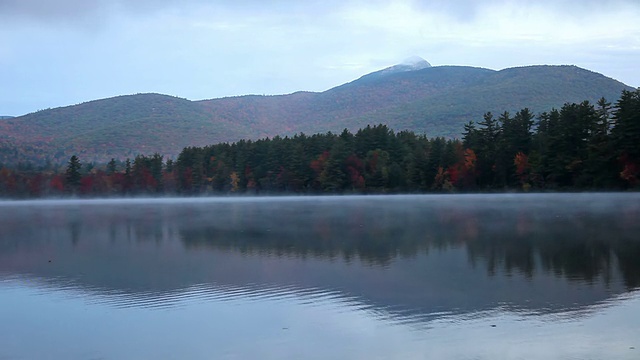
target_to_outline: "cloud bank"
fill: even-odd
[[[140,92],[158,92],[196,99],[248,94],[279,94],[301,90],[322,91],[415,55],[422,56],[434,65],[469,65],[495,69],[534,64],[573,64],[603,73],[633,86],[640,86],[640,74],[635,70],[640,59],[640,2],[633,0],[572,1],[564,0],[533,0],[373,1],[269,1],[239,0],[233,1],[179,0],[0,0],[0,82],[0,115],[17,115],[43,108],[67,105],[97,98]]]

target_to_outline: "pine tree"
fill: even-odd
[[[615,188],[619,186],[620,181],[616,170],[617,166],[611,140],[610,132],[611,112],[611,103],[607,102],[605,98],[600,98],[597,103],[598,107],[596,113],[598,118],[590,137],[588,147],[588,157],[585,163],[585,175],[589,180],[589,187],[602,188]]]
[[[70,159],[65,173],[65,177],[67,189],[73,192],[77,191],[80,185],[82,177],[80,173],[80,169],[82,165],[79,160],[79,159],[76,155],[72,155]]]
[[[116,171],[116,160],[113,158],[108,162],[107,167],[107,174],[110,175],[114,174]]]
[[[483,117],[483,121],[477,123],[480,127],[478,130],[478,149],[472,149],[476,152],[478,165],[477,166],[479,174],[478,179],[480,187],[488,187],[495,184],[496,157],[498,142],[501,130],[500,125],[491,112],[487,112]]]
[[[635,186],[640,185],[640,89],[633,91],[623,91],[621,97],[617,103],[613,118],[615,125],[611,133],[619,162],[621,166],[620,177],[631,186]]]
[[[132,168],[130,159],[128,158],[127,157],[125,164],[124,183],[123,188],[124,192],[128,192],[131,191],[133,184]]]

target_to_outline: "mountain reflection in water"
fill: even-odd
[[[296,296],[303,302],[323,298],[336,299],[396,320],[420,322],[454,314],[471,314],[499,308],[522,313],[578,312],[640,287],[640,222],[640,197],[636,194],[552,194],[548,195],[489,195],[245,198],[84,201],[5,202],[0,205],[0,278],[27,279],[43,286],[78,289],[116,306],[171,306],[184,297],[205,301],[241,297],[277,297]]]

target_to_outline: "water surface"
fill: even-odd
[[[636,194],[541,194],[535,195],[463,195],[96,200],[0,202],[0,359],[124,359],[157,358],[168,359],[253,358],[365,359],[410,358],[489,359],[639,359],[640,309],[640,196]]]

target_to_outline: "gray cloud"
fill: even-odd
[[[477,20],[477,16],[485,9],[493,7],[512,6],[524,9],[534,7],[540,7],[556,13],[560,13],[567,17],[571,17],[588,12],[599,11],[611,11],[621,6],[630,6],[640,8],[640,1],[636,0],[582,0],[578,2],[574,0],[433,0],[425,1],[417,0],[413,2],[416,9],[425,12],[432,12],[434,11],[445,14],[454,19],[459,21],[466,22]]]
[[[105,1],[97,0],[74,0],[52,1],[30,0],[0,0],[0,17],[7,19],[12,19],[16,20],[29,19],[41,21],[66,21],[81,18],[85,16],[98,14],[104,9]]]
[[[364,8],[395,2],[391,0],[352,0],[348,1],[330,0],[322,1],[274,0],[270,1],[258,0],[220,0],[216,1],[202,0],[0,0],[0,17],[8,18],[19,17],[42,21],[63,21],[104,16],[105,14],[114,12],[151,13],[170,8],[187,8],[194,5],[206,5],[224,8],[232,8],[250,13],[263,11],[297,13],[305,12],[318,16],[330,12],[344,4],[356,4]],[[427,1],[415,0],[409,2],[418,10],[428,12],[434,11],[447,14],[454,18],[465,21],[473,20],[481,9],[491,6],[512,5],[525,7],[536,6],[549,8],[564,12],[568,15],[596,9],[610,9],[621,5],[636,6],[640,9],[640,2],[636,0],[581,0],[578,5],[574,0],[434,0]]]
[[[0,0],[0,18],[9,19],[29,19],[33,21],[52,23],[74,21],[84,21],[121,13],[137,15],[151,14],[168,9],[186,9],[198,5],[206,5],[226,9],[233,9],[247,13],[258,13],[267,11],[274,12],[310,12],[317,16],[317,10],[328,11],[340,2],[337,1],[296,1],[286,0],[270,1],[248,0],[225,0],[212,2],[207,0]]]
[[[159,92],[195,99],[254,93],[276,94],[304,90],[321,91],[398,62],[412,55],[420,55],[435,65],[470,65],[496,69],[529,64],[576,64],[617,78],[634,86],[640,85],[636,65],[640,60],[640,4],[639,0],[584,0],[578,3],[568,0],[304,0],[0,0],[0,78],[6,86],[0,87],[0,115],[17,115],[42,108],[66,105],[98,98],[138,92]]]

